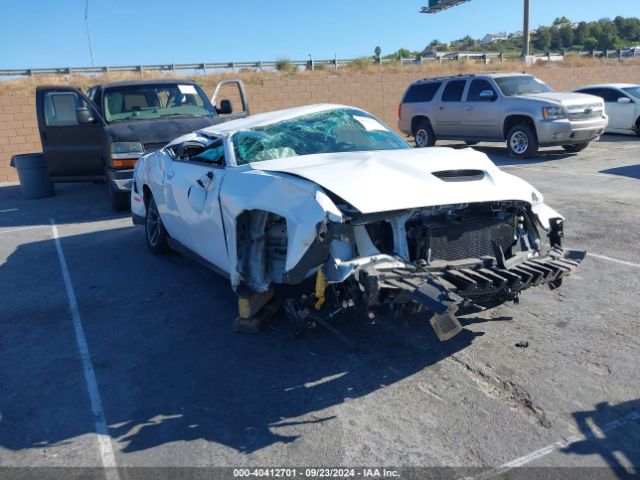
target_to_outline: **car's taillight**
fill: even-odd
[[[114,168],[115,167],[127,167],[132,168],[134,167],[137,160],[137,158],[132,158],[134,159],[114,159],[112,160]]]

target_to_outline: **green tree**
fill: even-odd
[[[573,29],[569,24],[558,29],[559,31],[560,41],[563,48],[567,49],[573,47],[574,36]]]
[[[382,51],[380,46],[376,46],[374,51],[376,63],[380,63],[381,55]]]
[[[590,32],[589,26],[585,21],[580,22],[574,31],[574,43],[578,45],[584,45],[584,40],[588,37]]]
[[[561,16],[563,17],[558,17],[554,20],[553,24],[554,26],[556,25],[569,24],[572,22],[565,16]]]
[[[594,50],[596,49],[598,45],[598,41],[596,38],[592,37],[587,37],[583,40],[582,44],[584,49],[589,51]]]
[[[550,47],[551,43],[552,36],[550,28],[545,27],[540,27],[537,31],[533,43],[535,49],[541,51],[548,51]]]

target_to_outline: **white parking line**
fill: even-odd
[[[602,255],[592,253],[588,252],[587,255],[596,258],[620,264],[637,268],[640,268],[640,264],[635,263],[627,261],[617,259]]]
[[[10,229],[4,229],[0,228],[0,234],[14,233],[26,230],[36,229],[38,228],[49,227],[49,225],[33,225],[35,226],[30,226],[14,228]]]
[[[0,213],[7,213],[19,211],[19,209],[17,208],[13,208],[9,209],[6,209],[0,210]]]
[[[593,439],[598,439],[596,432],[588,432],[584,434],[572,436],[563,441],[559,441],[504,464],[499,467],[486,471],[472,478],[475,480],[488,480],[500,476],[509,471],[515,468],[523,466],[537,459],[572,445],[578,442]],[[611,421],[598,430],[602,433],[608,433],[619,429],[631,422],[640,421],[640,411],[636,411],[628,414],[619,420]]]
[[[75,333],[76,340],[82,363],[86,385],[89,395],[99,447],[103,467],[107,468],[107,477],[115,480],[119,478],[116,466],[114,453],[107,427],[101,399],[88,345],[86,339],[75,294],[60,239],[58,229],[53,218],[51,221],[52,235],[55,243],[67,295]]]

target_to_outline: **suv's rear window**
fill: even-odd
[[[442,101],[447,102],[457,102],[461,101],[465,86],[467,80],[452,80],[454,81],[449,81],[444,90],[442,97]]]
[[[417,84],[410,86],[403,99],[403,103],[407,103],[430,102],[433,98],[441,85],[441,82],[432,82],[430,83],[425,83]]]

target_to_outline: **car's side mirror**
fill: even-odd
[[[227,99],[225,99],[220,101],[220,106],[217,110],[218,114],[229,114],[233,113],[233,109],[231,101]]]
[[[85,107],[80,107],[76,109],[76,113],[77,121],[80,124],[87,124],[94,123],[95,119],[89,109]]]
[[[487,101],[493,101],[496,97],[496,93],[492,90],[484,90],[479,94],[480,99]]]
[[[631,103],[631,99],[627,97],[619,97],[616,103],[627,104]]]

